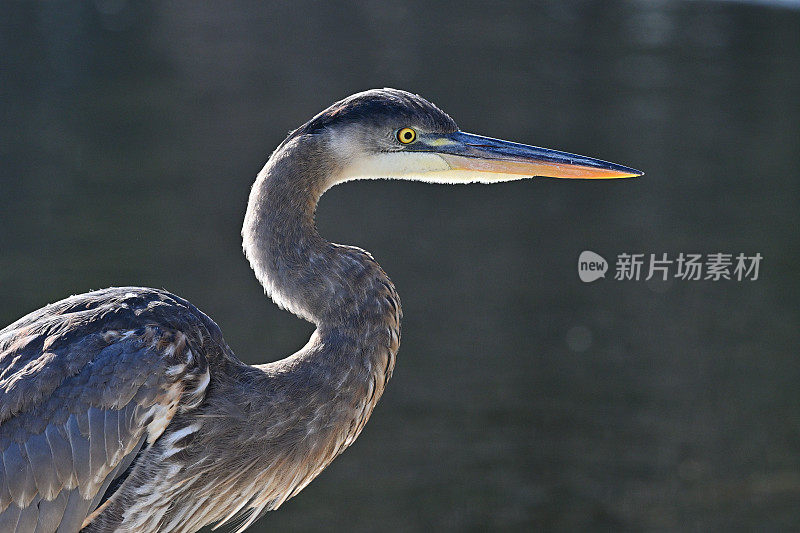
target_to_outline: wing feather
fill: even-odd
[[[196,409],[205,394],[188,394],[198,380],[208,379],[208,357],[228,350],[215,324],[190,304],[164,291],[135,288],[119,288],[89,293],[54,303],[25,317],[0,331],[0,532],[53,533],[57,531],[74,533],[100,512],[124,478],[111,483],[128,471],[145,440],[152,443],[163,433],[176,413]]]
[[[88,441],[81,433],[78,427],[77,419],[75,415],[71,415],[68,420],[66,427],[72,452],[72,465],[76,478],[78,487],[87,487],[90,478],[89,447]]]
[[[67,504],[69,493],[68,491],[61,491],[53,500],[42,499],[38,505],[38,519],[35,533],[51,533],[57,529],[62,519]]]
[[[119,411],[114,409],[103,410],[104,416],[105,460],[107,464],[118,464],[124,445],[123,438],[128,437],[124,433],[120,436],[119,427]]]
[[[38,504],[40,499],[38,495],[34,501],[21,510],[17,527],[17,531],[21,533],[34,533],[38,520]]]
[[[13,503],[10,503],[3,512],[0,512],[0,531],[17,532],[17,525],[19,521],[19,517],[22,511],[20,507]]]
[[[49,424],[46,429],[45,432],[51,450],[54,467],[61,483],[65,487],[69,489],[73,488],[77,483],[74,471],[72,465],[73,456],[71,447],[68,440],[62,434],[53,424]]]
[[[92,476],[91,483],[91,487],[87,490],[93,495],[97,489],[96,485],[103,480],[107,472],[109,466],[106,461],[105,444],[105,420],[104,411],[94,407],[88,408],[89,430],[89,469]]]
[[[10,493],[6,479],[7,477],[4,458],[4,453],[0,453],[0,509],[6,509],[12,501],[12,497]],[[5,531],[1,527],[0,531]]]
[[[19,444],[14,441],[3,453],[7,486],[13,502],[22,508],[28,505],[35,495],[36,491],[35,482],[31,471],[27,466],[27,461],[22,455]]]
[[[46,434],[43,433],[29,437],[25,444],[25,448],[38,492],[45,500],[52,500],[59,493],[62,487],[54,464],[52,451],[47,440]]]
[[[79,530],[85,518],[90,511],[91,501],[83,498],[77,488],[68,492],[68,500],[56,533],[73,533]],[[13,529],[8,531],[14,531]]]

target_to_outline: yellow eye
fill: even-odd
[[[406,127],[401,129],[397,132],[397,138],[400,143],[405,144],[409,144],[416,140],[417,135],[415,130],[411,128]]]

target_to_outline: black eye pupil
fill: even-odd
[[[401,142],[405,144],[409,144],[416,139],[416,133],[413,129],[409,128],[404,128],[397,132],[397,139]]]

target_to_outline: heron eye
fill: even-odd
[[[415,130],[411,128],[406,127],[401,129],[397,132],[397,138],[400,143],[405,144],[409,144],[416,140],[417,135]]]

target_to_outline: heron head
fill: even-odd
[[[606,179],[640,176],[642,172],[624,166],[588,157],[471,134],[459,130],[454,120],[437,107],[420,96],[396,89],[374,89],[353,95],[334,104],[316,116],[289,137],[312,136],[324,143],[324,150],[334,161],[338,182],[356,179],[390,178],[442,183],[493,183],[538,176],[560,178]]]

